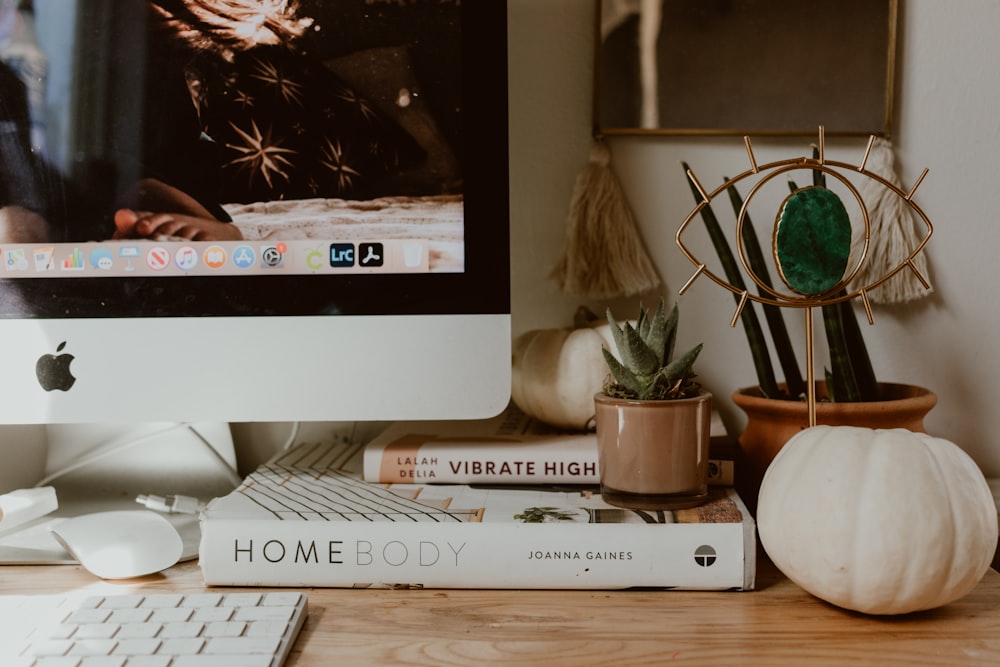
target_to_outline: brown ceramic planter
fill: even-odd
[[[736,485],[747,504],[755,508],[757,492],[765,470],[778,452],[791,437],[808,426],[808,407],[807,402],[764,398],[758,386],[734,391],[732,401],[747,414],[747,424],[739,439],[739,460],[736,469]],[[826,392],[825,382],[818,382],[817,390],[816,423],[828,425],[850,425],[871,428],[905,428],[912,431],[924,432],[924,416],[933,408],[937,401],[936,395],[927,389],[913,385],[886,383],[878,384],[884,400],[869,402],[823,402]]]
[[[711,413],[711,394],[703,393],[696,397],[688,399],[652,401],[614,399],[603,394],[595,395],[597,435],[602,498],[611,505],[635,509],[669,510],[697,506],[708,498],[707,471]]]

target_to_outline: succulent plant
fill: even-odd
[[[672,358],[679,319],[679,312],[676,304],[667,316],[662,298],[655,313],[652,317],[645,308],[640,308],[640,313],[635,325],[626,321],[619,327],[609,308],[607,314],[612,336],[618,351],[618,358],[607,349],[602,350],[611,374],[605,384],[603,390],[605,394],[616,398],[650,400],[670,400],[697,396],[701,389],[700,384],[694,380],[693,365],[703,346],[699,344],[678,358]]]

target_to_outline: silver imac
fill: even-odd
[[[0,425],[3,471],[0,491],[53,481],[63,498],[81,501],[67,515],[104,507],[88,502],[100,498],[133,507],[134,493],[185,493],[205,499],[227,492],[238,482],[229,427],[233,422],[379,422],[402,419],[466,419],[495,415],[507,405],[510,386],[506,2],[486,0],[0,0]],[[59,562],[60,552],[0,544],[0,562]],[[197,553],[197,523],[187,519],[187,554]]]
[[[506,62],[506,3],[493,0],[393,2],[382,0],[24,0],[3,3],[0,61],[0,370],[0,422],[14,424],[180,421],[322,421],[484,417],[498,412],[508,403],[510,360]]]

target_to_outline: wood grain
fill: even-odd
[[[541,665],[548,667],[595,665],[811,665],[950,666],[1000,664],[1000,574],[991,569],[971,595],[938,610],[898,617],[871,617],[841,610],[807,595],[762,559],[755,592],[603,591],[370,590],[310,589],[310,614],[287,667],[317,667],[329,665]],[[188,562],[156,576],[116,583],[100,582],[76,566],[0,566],[0,590],[5,594],[43,593],[85,589],[95,592],[121,592],[137,588],[155,591],[203,589],[197,564]]]

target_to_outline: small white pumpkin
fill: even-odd
[[[757,518],[760,540],[772,562],[792,581],[815,596],[844,608],[871,614],[898,614],[934,608],[951,602],[971,592],[990,566],[998,538],[997,510],[988,485],[979,468],[967,454],[951,441],[901,429],[878,430],[845,426],[818,426],[802,431],[787,442],[766,471],[759,493]]]
[[[609,370],[601,352],[602,347],[614,349],[608,323],[597,326],[584,326],[572,329],[541,329],[529,331],[517,337],[512,345],[512,401],[527,414],[547,424],[561,428],[584,430],[595,414],[594,395],[600,391]]]

